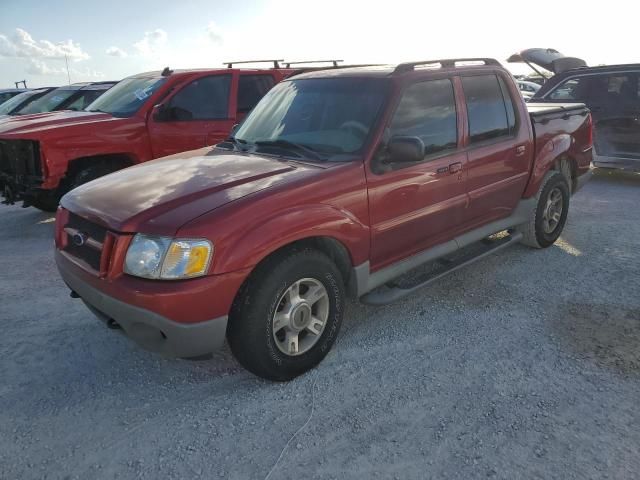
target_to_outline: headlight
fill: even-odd
[[[136,234],[128,249],[125,261],[124,271],[130,275],[153,279],[178,279],[198,277],[206,274],[209,266],[213,251],[213,246],[208,240],[200,239],[174,239],[166,237],[158,237],[141,234]]]

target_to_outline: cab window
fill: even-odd
[[[275,82],[274,78],[270,75],[241,75],[239,79],[238,92],[237,111],[240,113],[244,113],[249,112],[268,91],[274,86]]]
[[[499,81],[496,75],[475,75],[477,76],[462,77],[463,88],[467,107],[470,142],[472,144],[509,136],[515,128],[515,118],[511,99],[506,91],[507,103]]]
[[[193,81],[183,88],[170,99],[168,106],[168,116],[167,120],[178,121],[211,120],[228,118],[228,106],[231,81],[231,75],[216,75],[200,78]]]
[[[411,136],[420,138],[425,146],[425,156],[433,155],[455,149],[457,145],[457,122],[455,100],[453,86],[449,79],[442,79],[413,84],[404,91],[389,128],[392,139],[395,136]]]

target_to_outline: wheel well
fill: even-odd
[[[322,237],[310,237],[298,240],[283,246],[272,252],[260,261],[254,270],[263,262],[267,259],[275,255],[283,254],[284,252],[297,250],[306,248],[310,248],[321,252],[328,256],[335,264],[341,273],[345,282],[346,291],[349,296],[356,296],[356,287],[352,272],[353,265],[349,251],[340,241],[330,237],[320,236]]]
[[[575,191],[577,184],[577,164],[576,160],[566,155],[560,157],[555,161],[553,169],[558,171],[564,174],[569,184],[571,193]]]
[[[128,154],[110,154],[108,155],[100,155],[88,157],[83,157],[72,160],[69,164],[66,175],[66,179],[71,179],[79,172],[88,167],[99,165],[105,166],[114,171],[134,165],[133,159]]]

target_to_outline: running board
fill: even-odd
[[[424,287],[461,268],[471,264],[493,253],[519,242],[522,238],[522,234],[518,232],[512,232],[508,235],[495,239],[487,238],[458,251],[451,258],[443,257],[431,262],[428,272],[408,273],[394,280],[389,281],[385,285],[362,296],[360,300],[365,304],[378,306],[389,304],[407,296]]]

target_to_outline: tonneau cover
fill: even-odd
[[[552,114],[557,114],[561,113],[563,114],[571,112],[574,113],[581,113],[587,109],[586,105],[582,103],[537,103],[533,102],[531,103],[526,103],[527,108],[531,117],[535,119],[536,118]]]

